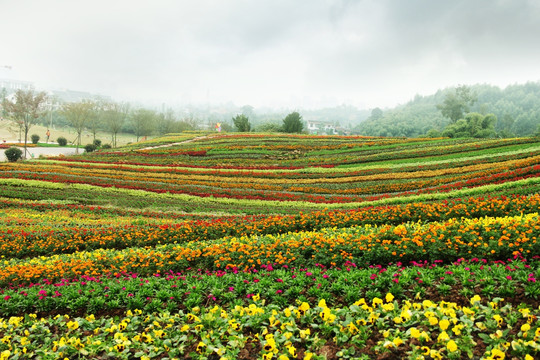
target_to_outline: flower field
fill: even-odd
[[[473,359],[534,359],[540,357],[540,146],[539,138],[485,140],[411,139],[261,134],[181,134],[90,154],[0,164],[0,359]]]

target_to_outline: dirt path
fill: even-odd
[[[201,136],[186,140],[179,142],[171,143],[162,145],[152,146],[140,149],[141,150],[149,150],[161,148],[169,147],[187,143],[189,143],[203,139],[209,138],[208,134],[203,136]]]

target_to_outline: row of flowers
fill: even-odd
[[[35,314],[1,319],[0,358],[60,358],[83,357],[87,358],[110,357],[121,359],[146,359],[166,357],[172,359],[189,356],[194,359],[308,359],[347,358],[369,359],[400,358],[423,359],[456,359],[467,358],[502,359],[507,358],[535,359],[540,349],[540,323],[536,319],[540,314],[538,309],[525,306],[514,307],[499,299],[487,302],[479,296],[472,297],[467,305],[459,305],[453,302],[436,302],[426,299],[397,302],[391,292],[382,297],[369,300],[361,298],[349,306],[342,308],[330,307],[323,298],[314,305],[302,301],[284,306],[266,305],[256,293],[249,305],[225,309],[218,305],[205,307],[198,306],[172,313],[167,311],[147,312],[140,310],[127,311],[123,316],[97,316],[90,314],[80,317],[61,316],[39,317]]]
[[[364,197],[345,195],[349,194],[384,194],[375,196],[384,197],[436,192],[441,190],[446,191],[478,186],[494,183],[500,183],[538,176],[540,169],[538,156],[524,160],[504,162],[497,166],[490,164],[475,165],[464,168],[457,168],[450,170],[461,175],[447,176],[449,170],[421,171],[410,173],[384,174],[380,176],[374,175],[324,179],[319,178],[309,179],[271,179],[248,177],[220,177],[204,175],[173,175],[169,173],[147,173],[146,177],[133,171],[124,172],[118,169],[88,168],[79,169],[63,166],[43,165],[39,164],[5,165],[0,173],[0,177],[36,180],[64,183],[89,184],[96,186],[134,189],[155,192],[187,194],[202,197],[210,196],[228,198],[287,201],[332,202],[352,202],[367,201]],[[373,183],[384,180],[379,184],[365,186],[363,182]],[[332,188],[323,188],[323,184],[327,184]],[[309,184],[321,184],[315,188]],[[425,178],[428,180],[414,180],[418,178]]]
[[[166,271],[166,267],[159,272],[146,276],[136,273],[118,273],[99,276],[84,276],[53,281],[45,278],[39,282],[6,286],[0,290],[0,313],[4,316],[21,316],[27,313],[49,314],[53,312],[69,314],[96,313],[133,309],[139,309],[150,312],[166,309],[172,312],[204,304],[211,306],[218,304],[226,309],[249,305],[250,300],[256,293],[268,304],[285,305],[298,300],[314,305],[314,299],[324,299],[334,307],[348,307],[361,296],[369,300],[382,296],[389,291],[400,301],[426,296],[437,301],[453,301],[464,306],[472,296],[479,295],[489,299],[505,298],[508,303],[518,307],[523,302],[532,307],[540,306],[540,263],[537,258],[530,262],[520,257],[506,261],[489,261],[485,259],[462,260],[446,265],[439,262],[412,262],[406,266],[401,263],[360,267],[351,262],[345,263],[343,268],[327,268],[319,264],[309,267],[269,264],[243,271],[235,269],[212,271],[200,269],[192,269],[181,272]]]
[[[130,233],[107,232],[101,237],[97,231],[89,237],[81,231],[73,231],[72,236],[74,244],[83,244],[92,241],[99,250],[37,258],[4,260],[0,273],[0,284],[36,282],[43,278],[56,279],[86,275],[94,276],[126,271],[148,274],[164,270],[183,271],[188,268],[201,268],[211,270],[229,268],[249,269],[272,263],[300,266],[319,264],[327,266],[341,266],[347,262],[354,262],[363,266],[400,261],[440,260],[453,261],[459,258],[482,257],[493,260],[504,259],[520,254],[528,258],[540,253],[540,221],[538,213],[515,217],[450,220],[443,222],[401,224],[396,226],[388,225],[375,226],[369,225],[338,229],[326,228],[321,230],[278,235],[225,237],[210,241],[179,242],[181,231],[189,231],[188,226],[175,229],[165,226],[162,232],[139,229],[140,237],[133,243]],[[130,247],[122,250],[102,249],[107,242],[114,244],[124,242],[141,247]],[[70,248],[70,237],[56,245],[57,252],[62,252]],[[155,241],[170,243],[149,248]],[[52,246],[44,241],[35,240],[42,246]],[[18,243],[11,243],[20,251]]]
[[[399,140],[395,139],[391,141],[380,139],[369,141],[369,147],[363,142],[353,139],[348,139],[349,144],[343,149],[337,149],[320,151],[318,146],[327,146],[321,144],[321,140],[314,141],[308,137],[301,137],[302,145],[295,146],[288,144],[288,151],[300,151],[304,156],[280,160],[280,165],[284,168],[290,167],[295,168],[310,166],[341,164],[353,164],[402,159],[409,159],[463,154],[480,152],[484,150],[501,151],[516,145],[524,145],[538,143],[537,139],[531,138],[491,140],[458,140],[428,141],[419,139]],[[274,156],[265,159],[265,152],[278,155],[283,151],[279,138],[268,138],[268,144],[278,143],[276,150],[272,150],[273,145],[263,145],[263,154],[256,150],[252,153],[239,153],[232,149],[228,149],[229,144],[233,144],[235,149],[251,148],[255,143],[250,143],[250,138],[245,136],[240,136],[234,143],[227,142],[223,144],[214,137],[210,140],[200,139],[196,141],[166,148],[159,148],[150,150],[122,152],[122,161],[128,163],[151,164],[202,165],[210,167],[222,167],[257,168],[275,164]],[[99,152],[86,157],[93,160],[100,161],[113,162],[118,161],[118,153],[103,153]],[[190,159],[185,157],[177,158],[170,155],[187,151],[207,151],[207,157]],[[154,157],[148,157],[149,154],[159,155]],[[68,159],[76,160],[76,157],[68,157]]]
[[[113,248],[120,249],[138,246],[154,246],[160,244],[167,244],[209,241],[228,236],[242,237],[316,230],[324,228],[345,228],[353,226],[383,225],[383,227],[369,230],[382,237],[392,228],[410,221],[446,221],[449,227],[466,224],[465,220],[452,223],[453,219],[526,214],[538,210],[540,202],[540,194],[526,197],[480,197],[460,200],[428,203],[418,203],[374,208],[370,207],[351,211],[319,211],[299,214],[294,216],[277,215],[263,216],[196,217],[178,222],[164,214],[158,219],[151,219],[156,213],[151,212],[142,217],[134,218],[135,212],[127,211],[123,214],[116,210],[91,207],[82,207],[75,222],[73,206],[14,202],[0,204],[21,208],[0,219],[0,230],[3,240],[0,246],[0,255],[7,257],[24,257],[57,253],[65,253],[102,248]],[[83,214],[88,211],[97,213],[92,215]],[[450,231],[443,236],[451,238]],[[432,223],[425,226],[436,226]]]

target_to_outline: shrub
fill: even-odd
[[[87,153],[89,153],[95,151],[97,148],[98,147],[94,144],[86,144],[84,148]]]
[[[22,158],[22,150],[16,147],[10,147],[9,149],[5,150],[5,155],[9,162],[15,162],[18,160]]]
[[[33,144],[37,144],[40,138],[40,136],[36,134],[32,134],[31,137],[31,141]]]
[[[99,148],[101,146],[102,142],[102,141],[98,139],[94,139],[93,144],[97,147],[95,148]]]
[[[102,149],[111,149],[112,148],[110,144],[104,144],[102,147]]]
[[[63,137],[59,137],[58,139],[57,137],[57,141],[60,146],[66,146],[67,144],[67,139]]]

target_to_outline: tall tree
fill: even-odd
[[[302,132],[303,128],[302,116],[297,112],[293,112],[289,114],[283,119],[283,126],[282,128],[284,132],[289,133],[298,133]]]
[[[107,128],[111,132],[111,137],[112,147],[117,147],[117,135],[120,131],[124,123],[127,118],[129,111],[129,106],[126,104],[121,104],[112,102],[104,104],[103,109],[102,115]]]
[[[456,88],[454,92],[447,93],[444,100],[442,104],[438,104],[437,107],[441,112],[442,115],[447,118],[453,123],[456,123],[458,120],[463,118],[465,114],[469,112],[471,107],[477,100],[477,95],[468,87],[463,85]]]
[[[12,101],[5,97],[2,101],[2,105],[6,113],[15,123],[19,125],[21,131],[24,132],[24,159],[26,159],[27,153],[27,147],[28,133],[31,127],[37,123],[39,117],[45,113],[45,101],[47,97],[45,92],[36,93],[32,90],[17,90]]]
[[[236,128],[237,128],[239,132],[249,132],[251,129],[251,125],[247,116],[243,114],[239,115],[234,116],[232,119]]]
[[[138,142],[140,137],[150,135],[153,131],[156,119],[156,115],[155,111],[144,109],[137,109],[131,116],[131,123]]]
[[[160,113],[156,118],[156,129],[158,134],[161,135],[165,135],[165,134],[173,132],[175,127],[175,115],[173,110],[171,109],[167,109],[164,113]]]
[[[95,116],[95,103],[88,100],[84,100],[80,102],[67,103],[62,107],[62,112],[66,119],[68,120],[75,130],[77,134],[76,142],[77,144],[76,152],[78,155],[79,148],[81,144],[81,139],[82,133],[91,118],[91,117]]]

